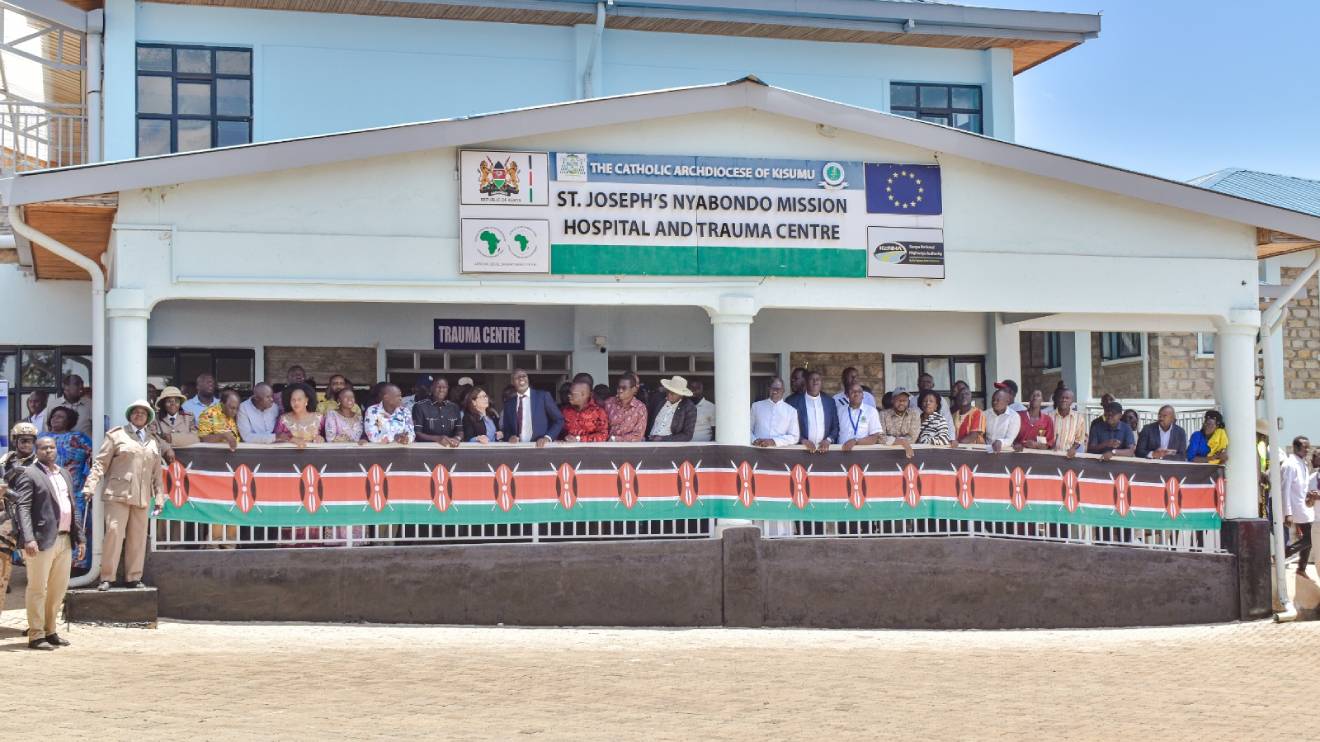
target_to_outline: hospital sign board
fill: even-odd
[[[626,154],[466,152],[462,153],[461,251],[463,272],[697,276],[944,277],[942,194],[939,165],[869,163],[846,160],[810,160]],[[519,171],[518,191],[510,194],[508,180],[487,200],[494,165],[513,163]],[[540,197],[524,194],[527,183],[549,184]]]

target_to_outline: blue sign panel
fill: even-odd
[[[938,215],[942,212],[940,166],[934,165],[888,164],[865,163],[867,212],[873,214]]]
[[[525,320],[480,320],[458,319],[434,319],[434,348],[438,350],[469,350],[478,351],[491,350],[525,350]]]

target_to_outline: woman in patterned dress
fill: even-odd
[[[290,410],[279,416],[275,429],[276,442],[290,442],[300,448],[312,443],[322,443],[326,440],[321,436],[322,416],[313,411],[314,392],[305,384],[292,384],[283,392],[285,409]]]
[[[67,470],[73,485],[72,497],[74,508],[74,516],[82,526],[89,541],[82,560],[75,560],[73,565],[76,570],[86,571],[90,569],[91,553],[90,503],[81,494],[84,483],[89,473],[91,460],[94,454],[91,440],[86,434],[75,430],[79,417],[76,411],[68,407],[60,406],[50,412],[47,419],[48,435],[55,440],[57,448],[57,464]]]
[[[916,440],[916,444],[947,446],[956,447],[956,441],[952,441],[948,422],[941,411],[942,399],[940,395],[932,390],[926,390],[921,392],[918,398],[918,408],[920,412],[920,427]]]
[[[324,414],[322,437],[327,443],[364,443],[363,419],[356,401],[355,393],[351,387],[346,387],[339,390],[335,401],[337,406],[328,409]]]

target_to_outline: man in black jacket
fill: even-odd
[[[664,400],[651,411],[648,441],[675,441],[686,442],[692,440],[697,414],[696,405],[689,399],[693,393],[688,387],[686,380],[680,376],[675,376],[669,379],[663,379],[659,382],[666,392]]]
[[[19,539],[23,546],[28,582],[25,596],[28,621],[29,649],[49,650],[70,644],[56,633],[58,613],[66,592],[75,548],[76,558],[81,559],[85,549],[85,540],[73,511],[74,490],[69,475],[56,462],[56,444],[53,438],[41,437],[36,442],[36,462],[24,469],[14,482],[12,494],[16,503]]]
[[[1174,408],[1168,404],[1159,409],[1157,422],[1148,424],[1142,428],[1138,437],[1135,454],[1138,458],[1167,459],[1186,461],[1187,435],[1183,428],[1175,423],[1176,417]]]

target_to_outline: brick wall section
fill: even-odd
[[[1320,292],[1320,285],[1315,277],[1308,285],[1305,299],[1294,300],[1289,306],[1283,329],[1283,341],[1285,396],[1292,399],[1320,399],[1320,304],[1317,297]],[[1281,273],[1282,284],[1287,285],[1301,272],[1301,268],[1282,268]]]
[[[265,377],[261,380],[283,384],[289,367],[296,364],[304,367],[309,378],[315,380],[319,386],[323,386],[331,375],[337,373],[346,375],[356,386],[371,385],[377,381],[376,348],[354,348],[267,346],[264,350]]]
[[[1049,399],[1062,377],[1061,372],[1048,372],[1044,371],[1045,357],[1045,332],[1022,332],[1020,338],[1022,379],[1017,380],[1021,388],[1021,395],[1023,399],[1029,398],[1031,391],[1038,389]]]
[[[1212,399],[1214,395],[1215,362],[1213,356],[1202,358],[1197,355],[1197,335],[1193,333],[1163,333],[1148,335],[1151,375],[1151,397],[1163,399]]]
[[[852,365],[859,370],[859,381],[871,389],[878,402],[885,389],[884,381],[885,357],[883,353],[839,353],[791,352],[789,373],[794,368],[801,367],[820,372],[823,377],[823,392],[832,395],[840,391],[842,371]],[[785,383],[789,383],[786,374]]]

